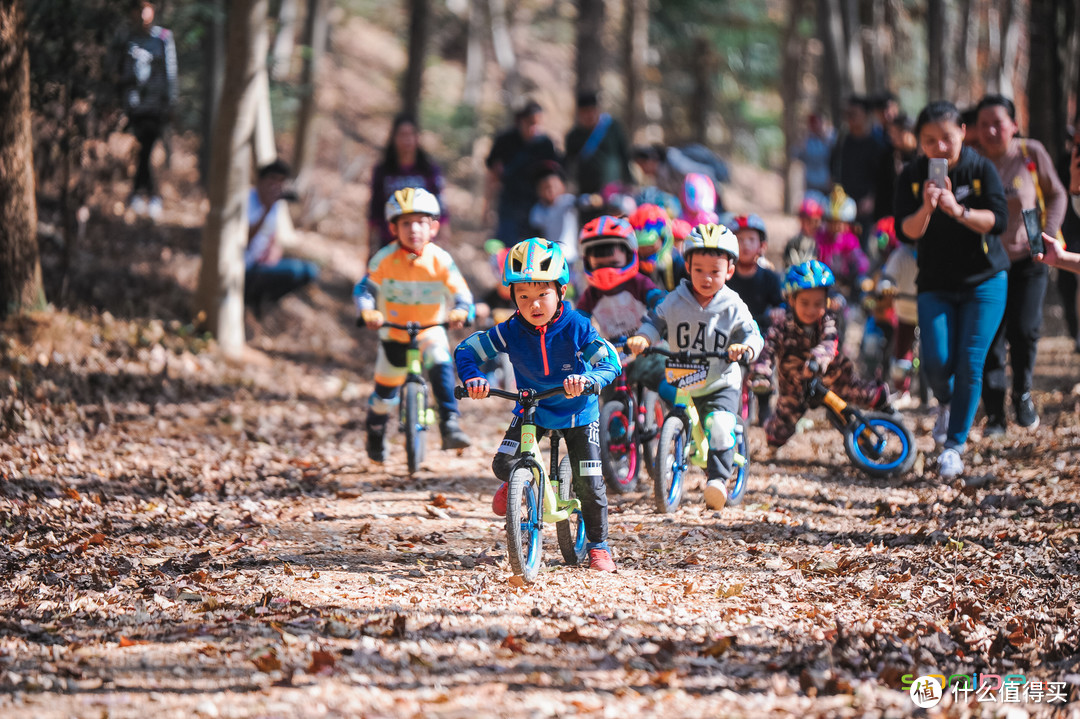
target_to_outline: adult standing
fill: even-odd
[[[835,133],[826,128],[820,115],[813,113],[807,116],[807,135],[803,145],[797,156],[804,166],[805,190],[813,190],[827,196],[831,190],[832,184],[832,178],[830,170],[830,160],[835,142]]]
[[[1066,250],[1073,252],[1080,252],[1080,207],[1076,201],[1080,194],[1080,177],[1074,182],[1071,176],[1073,166],[1077,166],[1080,173],[1080,122],[1069,134],[1070,138],[1058,167],[1059,180],[1068,188],[1073,200],[1067,208],[1061,230]],[[1076,351],[1080,354],[1080,299],[1076,274],[1069,272],[1058,272],[1058,287],[1063,306],[1065,321]]]
[[[139,215],[146,213],[155,221],[161,218],[162,202],[153,173],[151,157],[154,146],[162,136],[172,116],[177,100],[177,67],[175,47],[172,32],[154,24],[155,4],[147,0],[136,0],[132,5],[131,27],[124,43],[125,49],[120,70],[120,89],[129,127],[139,145],[137,164],[129,206]]]
[[[369,238],[369,258],[393,240],[384,217],[384,210],[387,200],[398,190],[410,187],[422,187],[437,197],[441,211],[439,238],[447,238],[449,231],[449,219],[442,193],[444,186],[444,179],[440,168],[419,144],[419,127],[414,117],[408,114],[399,114],[393,121],[391,132],[380,163],[374,168],[371,183],[371,195],[368,214]]]
[[[620,182],[629,187],[635,183],[630,167],[631,153],[626,134],[620,123],[599,108],[597,92],[583,92],[577,96],[575,124],[565,138],[565,165],[576,180],[578,194],[600,194],[609,183]]]
[[[851,96],[845,112],[847,131],[836,145],[832,158],[832,177],[856,203],[856,220],[860,226],[858,234],[865,239],[874,216],[874,203],[878,164],[885,146],[884,141],[875,134],[869,111],[869,103],[863,96]]]
[[[537,201],[537,171],[547,163],[557,162],[558,156],[552,141],[542,130],[542,108],[537,102],[529,100],[515,113],[514,126],[496,136],[486,161],[488,172],[488,198],[497,194],[497,216],[496,237],[509,246],[529,236],[529,213]]]
[[[941,406],[934,432],[935,441],[945,445],[938,459],[939,475],[947,480],[964,473],[962,454],[977,409],[986,355],[1004,313],[1009,260],[999,236],[1007,226],[1008,208],[1000,180],[993,164],[962,144],[966,129],[954,104],[934,101],[921,111],[916,122],[916,133],[924,156],[908,164],[899,177],[894,200],[899,240],[917,245],[919,274],[917,299],[923,363],[928,381]],[[948,163],[948,177],[945,188],[928,181],[928,158],[945,158]]]
[[[986,360],[982,397],[987,420],[984,435],[999,436],[1005,433],[1006,356],[1012,367],[1012,402],[1017,422],[1021,427],[1032,429],[1038,426],[1040,420],[1031,395],[1033,372],[1043,315],[1042,309],[1048,282],[1047,266],[1033,261],[1021,212],[1026,209],[1038,209],[1041,228],[1049,234],[1056,236],[1061,226],[1068,199],[1052,161],[1042,144],[1034,140],[1017,137],[1014,103],[1000,95],[986,95],[978,104],[976,129],[981,153],[994,163],[1003,185],[1008,207],[1008,223],[1002,236],[1002,243],[1010,259],[1007,299],[1003,321],[998,329]]]

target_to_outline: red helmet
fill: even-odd
[[[579,242],[582,254],[585,259],[585,273],[590,285],[602,291],[613,289],[631,278],[639,272],[639,265],[636,236],[629,222],[625,219],[603,215],[585,224],[579,236]],[[591,269],[589,258],[601,252],[600,248],[609,245],[621,246],[626,252],[629,261],[622,267],[606,267]]]

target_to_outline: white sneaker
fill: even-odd
[[[129,202],[129,208],[133,211],[135,215],[141,217],[145,215],[147,211],[147,201],[145,197],[141,195],[134,195]]]
[[[939,409],[937,418],[932,432],[932,436],[936,445],[943,445],[947,438],[950,418],[950,406],[941,406]]]
[[[723,509],[727,501],[727,490],[725,480],[714,479],[707,482],[704,492],[706,505],[711,509],[715,510],[719,510]]]
[[[151,198],[147,206],[147,214],[152,221],[157,222],[161,220],[163,209],[161,197],[156,197]]]
[[[953,479],[963,474],[964,470],[964,464],[959,452],[956,449],[951,448],[943,450],[938,459],[938,469],[940,478],[945,479]]]

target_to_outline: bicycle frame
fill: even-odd
[[[813,408],[824,406],[831,422],[837,430],[843,432],[850,424],[862,423],[863,429],[860,434],[861,438],[877,451],[881,450],[887,440],[866,421],[865,417],[858,408],[852,406],[825,385],[821,378],[816,375],[807,383],[806,396],[808,406]]]

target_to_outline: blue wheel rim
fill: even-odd
[[[906,434],[895,422],[880,418],[873,418],[858,425],[853,430],[855,440],[853,444],[855,454],[861,462],[881,470],[891,470],[897,468],[904,462],[911,450]],[[885,433],[887,440],[890,435],[900,442],[900,450],[895,459],[885,462],[869,457],[864,450],[862,443],[858,440],[864,428],[878,428]]]
[[[686,468],[685,447],[685,436],[680,433],[677,437],[675,443],[674,461],[672,465],[671,480],[667,495],[667,501],[669,505],[674,503],[678,498],[681,493],[681,484],[683,474]]]
[[[527,536],[529,544],[526,562],[528,569],[536,568],[540,561],[540,528],[541,524],[540,509],[540,503],[538,497],[538,484],[534,481],[526,484],[523,489],[526,496],[527,510],[527,517],[521,522],[521,532]]]
[[[586,542],[587,539],[585,529],[583,517],[581,511],[575,511],[573,519],[575,523],[575,540],[574,549],[575,553],[579,558],[583,556],[585,552]]]
[[[745,463],[737,468],[735,479],[731,492],[731,498],[737,500],[742,494],[745,488],[749,460],[747,452],[745,433],[736,429],[736,451],[746,459]]]

